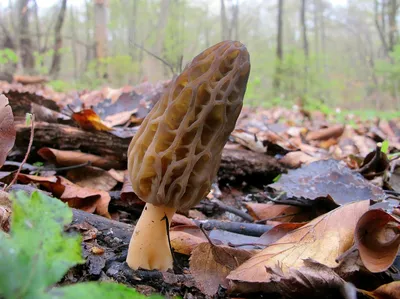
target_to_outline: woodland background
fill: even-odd
[[[0,4],[0,80],[11,81],[14,74],[46,76],[51,86],[58,91],[93,89],[103,86],[120,87],[126,85],[134,85],[147,80],[152,82],[169,79],[176,74],[196,55],[206,48],[222,40],[231,39],[239,40],[245,44],[251,54],[252,68],[245,100],[247,104],[268,107],[273,105],[290,106],[299,104],[326,112],[336,112],[338,107],[368,116],[377,114],[393,116],[400,107],[400,83],[399,0],[350,0],[346,1],[308,0],[209,0],[190,1],[184,0],[56,0],[50,1],[28,0],[2,0]]]

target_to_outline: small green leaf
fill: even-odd
[[[278,181],[279,181],[280,177],[281,179],[281,174],[280,174],[274,178],[273,181],[274,183]]]
[[[381,152],[382,152],[386,154],[388,153],[389,145],[389,144],[388,140],[384,140],[381,145]]]
[[[51,298],[75,299],[76,298],[89,298],[87,294],[90,294],[90,298],[103,299],[115,298],[116,299],[142,299],[146,298],[155,299],[159,299],[164,298],[157,295],[149,297],[142,295],[135,290],[126,286],[121,284],[111,283],[103,283],[89,282],[87,283],[82,283],[63,287],[51,290],[50,292]]]

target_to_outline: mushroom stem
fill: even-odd
[[[163,206],[157,206],[147,203],[144,208],[142,213],[137,223],[130,242],[128,251],[127,260],[128,265],[133,269],[141,268],[150,270],[155,269],[163,271],[167,270],[173,266],[173,262],[167,236],[167,229],[165,215],[168,219],[170,225],[172,217],[176,213],[176,208],[174,208]]]

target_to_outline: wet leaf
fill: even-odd
[[[226,277],[229,273],[251,257],[253,253],[242,249],[237,249],[224,246],[213,245],[209,243],[203,243],[195,248],[190,259],[190,271],[194,278],[197,286],[202,292],[209,296],[212,296],[216,294],[220,285],[226,288],[228,287],[228,281]]]
[[[323,197],[331,196],[335,202],[339,205],[354,201],[367,200],[380,200],[384,198],[385,194],[382,189],[373,185],[357,173],[352,171],[347,167],[335,160],[331,159],[314,162],[295,170],[289,170],[288,174],[283,174],[279,181],[268,186],[280,191],[284,191],[288,197],[306,198],[312,200]]]
[[[79,125],[83,130],[92,131],[111,131],[112,129],[103,124],[99,116],[91,109],[83,109],[82,111],[73,113],[72,117]]]
[[[387,270],[392,264],[395,259],[399,249],[400,243],[400,222],[398,219],[379,209],[374,209],[365,213],[358,221],[355,233],[355,241],[360,254],[360,256],[366,268],[372,272],[381,272]]]
[[[5,96],[0,94],[0,167],[3,166],[9,152],[13,148],[15,140],[16,134],[14,124],[14,119],[11,107],[9,104],[8,100]]]
[[[262,283],[267,284],[273,280],[273,276],[265,270],[268,268],[273,269],[278,266],[282,272],[282,275],[286,275],[290,270],[299,269],[304,265],[304,259],[312,259],[331,268],[340,265],[336,262],[336,258],[347,250],[352,246],[353,242],[354,231],[358,220],[368,209],[369,205],[369,201],[361,201],[345,205],[334,210],[317,218],[305,225],[289,233],[259,253],[254,256],[235,270],[230,273],[228,279],[250,283]]]

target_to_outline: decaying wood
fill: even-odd
[[[43,84],[48,82],[49,81],[47,77],[41,76],[37,76],[19,75],[14,75],[13,78],[15,82],[20,83],[24,85],[31,84]]]
[[[108,132],[97,131],[93,132],[84,131],[79,128],[60,124],[54,124],[42,122],[36,122],[35,127],[34,147],[36,151],[42,147],[48,147],[67,150],[79,150],[86,153],[94,154],[120,161],[125,166],[127,157],[127,150],[132,137],[122,138],[114,135]],[[282,166],[272,157],[243,149],[231,149],[225,148],[223,151],[220,169],[218,175],[221,180],[230,181],[240,181],[246,178],[247,181],[253,177],[255,178],[254,183],[265,184],[283,171]],[[21,122],[17,122],[16,127],[17,133],[16,146],[23,149],[28,144],[29,138],[30,128]]]

